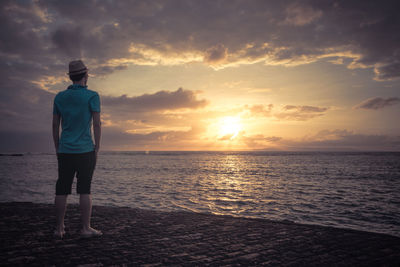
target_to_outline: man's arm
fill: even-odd
[[[60,115],[57,114],[53,114],[52,128],[53,138],[54,143],[55,147],[56,153],[58,152],[59,140],[59,135],[60,123],[61,119]]]
[[[96,155],[98,152],[100,147],[101,131],[101,125],[100,112],[92,112],[93,122],[93,128],[95,144],[95,149]]]

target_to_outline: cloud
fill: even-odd
[[[301,5],[298,3],[294,3],[296,4],[291,4],[286,10],[286,15],[287,15],[285,20],[284,23],[291,24],[297,26],[303,26],[309,24],[322,16],[323,12],[320,10],[315,9],[310,6],[307,6]]]
[[[267,146],[270,148],[277,148],[276,144],[278,144],[282,139],[282,137],[272,136],[264,136],[263,134],[249,135],[242,134],[239,139],[244,142],[247,146],[248,148],[255,149],[266,148]]]
[[[275,108],[273,104],[263,105],[259,104],[257,105],[245,105],[243,109],[245,115],[252,117],[256,116],[269,117],[275,118],[279,120],[283,120],[306,121],[318,117],[322,116],[330,109],[326,107],[319,107],[304,105],[306,106],[286,105],[279,109]]]
[[[375,110],[382,109],[386,107],[395,105],[399,103],[400,103],[400,98],[396,97],[390,97],[385,99],[380,97],[372,97],[362,102],[354,107],[354,109],[368,109]]]
[[[113,65],[107,65],[96,67],[93,71],[95,74],[95,76],[105,76],[110,74],[116,71],[123,70],[127,69],[128,66],[126,65],[120,64],[122,65],[111,66]],[[89,71],[92,73],[92,70]]]
[[[119,129],[119,131],[128,134],[148,135],[152,133],[170,133],[186,131],[191,128],[199,128],[199,119],[202,113],[201,110],[208,105],[207,99],[198,99],[198,92],[180,88],[175,91],[159,91],[152,94],[145,94],[131,97],[126,95],[118,96],[100,96],[102,105],[102,113],[103,127],[111,129]]]
[[[400,151],[400,136],[380,135],[371,135],[355,133],[355,132],[344,129],[329,130],[322,130],[314,134],[295,139],[278,137],[266,137],[262,134],[250,136],[243,136],[241,139],[245,141],[249,148],[259,150],[275,150],[298,151],[396,151]]]
[[[64,53],[68,56],[72,58],[82,58],[82,42],[84,35],[81,27],[77,25],[65,25],[55,31],[52,35],[52,41],[55,45],[58,50]]]
[[[251,116],[263,116],[267,117],[271,116],[273,108],[274,107],[273,104],[264,105],[260,104],[256,105],[247,105],[246,104],[245,109],[249,111]]]
[[[201,62],[203,58],[202,52],[198,51],[177,51],[170,45],[166,44],[162,44],[158,45],[156,49],[148,45],[140,43],[131,43],[129,49],[130,54],[125,58],[113,59],[109,60],[106,64],[121,63],[127,64],[146,65],[154,66],[155,65],[178,65],[195,62]]]
[[[334,62],[343,62],[352,68],[366,67],[374,69],[377,80],[394,79],[400,77],[399,67],[400,55],[398,51],[400,40],[397,36],[400,20],[397,14],[397,0],[366,4],[362,1],[323,2],[316,0],[309,0],[304,2],[272,1],[250,1],[243,0],[233,1],[164,1],[158,0],[147,3],[140,1],[122,1],[114,2],[89,0],[79,4],[79,9],[74,8],[77,3],[66,0],[62,1],[1,1],[0,19],[2,31],[0,42],[1,60],[20,61],[34,60],[39,67],[59,64],[67,61],[72,57],[82,57],[95,69],[101,66],[115,67],[115,63],[152,65],[157,64],[183,64],[193,62],[202,62],[218,68],[262,62],[268,65],[292,65],[305,64],[329,57],[334,58]],[[54,68],[49,68],[47,75],[55,75]]]
[[[49,129],[51,119],[52,103],[54,94],[41,89],[37,84],[34,84],[29,80],[36,75],[40,70],[28,71],[32,67],[25,64],[7,64],[7,62],[0,62],[0,89],[0,128],[2,131],[15,132],[21,131],[25,132],[29,131],[38,132]]]
[[[303,106],[286,105],[283,109],[287,111],[292,111],[294,110],[300,112],[305,112],[305,113],[309,112],[311,113],[315,112],[317,113],[324,112],[329,108],[325,108],[310,106]]]
[[[325,113],[329,108],[323,107],[305,106],[301,106],[287,105],[283,107],[282,111],[273,114],[277,119],[284,120],[292,120],[303,121],[307,120],[324,115]]]
[[[400,136],[378,135],[371,135],[355,133],[352,131],[336,129],[338,130],[323,130],[313,135],[297,140],[285,140],[282,144],[289,150],[293,149],[298,150],[316,150],[351,151],[357,150],[366,151],[400,151]]]
[[[122,131],[118,128],[109,127],[104,129],[102,134],[105,138],[102,147],[107,150],[155,150],[184,150],[207,149],[207,144],[202,144],[199,140],[199,134],[204,131],[201,127],[193,126],[189,130],[183,131],[155,131],[147,133],[133,133]]]
[[[227,55],[228,52],[226,47],[223,46],[225,45],[219,44],[217,45],[212,47],[206,50],[205,54],[204,59],[205,62],[210,64],[213,65],[223,62],[226,59]]]
[[[376,65],[374,71],[376,75],[376,80],[381,81],[394,79],[399,77],[400,69],[400,63],[396,62],[392,63],[390,63],[385,65],[377,64]]]
[[[195,109],[204,107],[207,105],[208,101],[204,99],[198,100],[197,97],[196,92],[180,88],[175,91],[159,91],[153,94],[145,94],[140,96],[132,97],[128,97],[127,95],[123,95],[118,97],[108,96],[102,96],[102,104],[107,108],[111,110],[112,109],[124,110],[126,112],[144,112],[161,111],[183,109]]]
[[[232,140],[232,137],[234,137],[234,134],[228,134],[223,136],[219,138],[218,139],[218,140],[223,141]]]

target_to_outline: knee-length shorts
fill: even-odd
[[[96,156],[94,151],[91,152],[75,154],[59,153],[57,154],[58,164],[58,179],[56,185],[56,195],[66,195],[71,194],[72,186],[75,174],[77,178],[77,183],[76,190],[78,194],[90,194],[91,188],[91,184],[92,178],[96,163]]]

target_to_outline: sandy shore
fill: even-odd
[[[288,222],[277,222],[259,219],[251,219],[180,212],[159,212],[128,208],[121,208],[98,206],[93,207],[92,225],[105,233],[101,238],[81,239],[79,235],[79,208],[75,205],[69,205],[66,216],[66,226],[67,234],[63,240],[56,240],[52,236],[55,219],[53,205],[26,203],[0,203],[0,232],[1,248],[0,265],[87,265],[92,266],[115,265],[144,265],[148,266],[181,265],[191,266],[196,265],[229,265],[233,266],[246,265],[293,266],[400,266],[400,238],[381,234],[297,224]]]

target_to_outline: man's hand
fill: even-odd
[[[53,115],[52,127],[52,131],[54,144],[56,153],[58,153],[59,141],[59,137],[60,123],[61,119],[60,115],[56,114]]]
[[[92,112],[93,122],[93,128],[95,143],[95,150],[96,158],[100,147],[101,131],[101,124],[100,113],[98,112]]]

